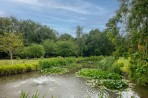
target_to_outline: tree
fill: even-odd
[[[143,85],[148,85],[148,62],[147,64],[148,58],[148,27],[147,29],[148,25],[148,0],[120,0],[120,7],[115,16],[109,20],[109,22],[107,25],[107,30],[111,40],[115,46],[116,51],[120,51],[118,53],[124,52],[123,51],[123,50],[128,52],[130,59],[130,61],[131,65],[129,66],[130,72],[130,77],[138,83],[138,84]],[[124,30],[125,35],[123,36],[121,36],[121,31]],[[122,24],[122,28],[121,26]],[[123,54],[122,56],[124,56]]]
[[[25,47],[23,52],[24,52],[25,57],[26,57],[29,58],[27,57],[32,58],[39,58],[43,56],[44,56],[45,52],[44,47],[42,45],[38,44],[32,44],[31,46]]]
[[[77,26],[76,31],[76,40],[78,47],[78,54],[79,56],[83,56],[84,44],[84,39],[82,38],[83,36],[83,28],[81,26]]]
[[[14,53],[17,49],[18,48],[22,46],[23,46],[23,41],[21,36],[17,35],[16,35],[13,33],[4,33],[4,35],[0,35],[0,50],[9,54],[11,61],[13,59],[13,55]]]
[[[105,32],[102,32],[97,29],[93,30],[91,30],[90,33],[89,33],[85,43],[87,48],[86,49],[85,51],[88,53],[88,56],[95,55],[93,56],[97,55],[95,56],[104,55],[109,55],[113,52],[114,48],[112,44],[108,39]]]
[[[64,33],[65,34],[60,35],[58,39],[58,40],[67,41],[65,40],[69,41],[67,40],[73,40],[74,39],[70,34]]]
[[[73,56],[77,55],[77,46],[74,42],[70,41],[59,41],[56,43],[57,47],[56,50],[57,48],[57,55],[65,57],[69,56]]]
[[[53,40],[47,39],[48,40],[44,40],[43,44],[44,50],[45,48],[45,53],[46,57],[53,56],[57,55],[56,54],[56,44]]]

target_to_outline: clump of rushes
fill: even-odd
[[[0,68],[0,76],[6,76],[20,74],[33,71],[37,70],[37,66],[39,65],[35,64],[20,64],[18,65],[1,65]]]
[[[55,67],[63,67],[68,66],[68,65],[73,63],[76,62],[76,58],[72,58],[68,57],[66,58],[60,57],[56,57],[58,58],[52,58],[44,60],[39,61],[39,68],[42,69],[50,68]]]
[[[21,93],[20,98],[45,98],[45,96],[41,97],[38,96],[41,95],[37,92],[36,92],[31,96],[28,95],[30,94],[23,91],[21,91]]]
[[[121,75],[118,74],[105,71],[103,71],[96,69],[90,69],[84,68],[86,69],[81,69],[80,71],[76,73],[78,77],[83,77],[95,79],[116,79],[114,80],[122,79]]]

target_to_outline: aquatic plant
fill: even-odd
[[[96,79],[116,79],[114,80],[118,79],[122,79],[121,75],[114,73],[109,72],[107,71],[103,71],[96,69],[91,69],[86,68],[82,69],[78,72],[76,73],[78,77],[84,77]]]

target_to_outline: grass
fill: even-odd
[[[42,59],[18,59],[20,60],[14,59],[13,61],[13,65],[24,64],[37,64],[39,61],[40,60]],[[2,66],[8,65],[12,65],[12,61],[10,60],[0,60],[0,66],[1,66],[4,65]]]
[[[36,64],[20,64],[16,65],[1,65],[0,68],[0,76],[6,76],[20,74],[28,72],[35,71],[37,70],[37,66],[39,65]]]

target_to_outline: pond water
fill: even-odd
[[[110,96],[109,98],[116,98],[119,96],[117,91],[101,90],[101,88],[97,88],[86,85],[86,83],[87,79],[79,78],[77,77],[73,74],[55,75],[43,75],[36,73],[26,73],[28,74],[17,75],[4,77],[0,77],[0,98],[19,98],[21,91],[24,91],[30,94],[30,95],[36,92],[39,92],[41,97],[45,95],[45,98],[52,98],[53,95],[54,97],[55,98],[98,98],[98,96],[102,91],[104,94],[104,98],[106,98],[109,96]],[[130,96],[135,96],[131,98],[147,98],[148,98],[148,88],[144,87],[139,87],[135,85],[132,86],[134,87],[132,87],[127,90],[121,92],[123,98],[130,98],[132,97]]]

